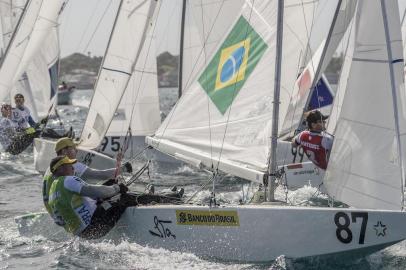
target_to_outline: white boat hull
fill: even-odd
[[[406,238],[406,216],[405,212],[367,210],[336,208],[297,207],[262,205],[258,205],[212,208],[204,206],[153,205],[155,206],[131,207],[126,210],[116,227],[110,234],[117,234],[122,235],[139,244],[176,251],[193,253],[199,256],[225,260],[248,262],[262,262],[274,260],[280,255],[284,255],[289,258],[297,258],[338,254],[346,252],[353,254],[368,254],[400,241]]]
[[[56,141],[48,139],[40,138],[35,138],[34,141],[34,162],[35,168],[38,172],[43,173],[46,171],[49,166],[50,162],[56,155],[54,150]],[[80,149],[82,148],[78,147],[77,160],[87,165],[92,168],[98,169],[102,169],[113,168],[116,166],[116,160],[100,153],[92,150]]]

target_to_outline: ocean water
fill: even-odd
[[[66,235],[49,221],[40,224],[30,225],[25,225],[23,234],[19,232],[15,218],[22,215],[44,211],[41,198],[42,178],[34,169],[32,150],[23,153],[15,157],[2,153],[0,159],[0,269],[318,269],[406,269],[406,241],[365,257],[355,258],[347,256],[326,259],[316,258],[296,260],[287,259],[282,254],[274,261],[262,264],[249,264],[203,259],[192,254],[168,251],[163,249],[155,249],[124,241],[114,241],[107,239],[92,241],[86,241]],[[187,195],[191,195],[199,186],[207,181],[208,175],[203,172],[196,171],[186,166],[181,166],[165,172],[151,171],[151,181],[156,185],[157,189],[163,189],[175,184],[184,187]],[[80,132],[87,111],[86,107],[90,99],[91,91],[76,91],[73,96],[73,106],[61,106],[58,110],[63,122],[74,127],[76,132]],[[217,185],[217,196],[221,202],[237,202],[243,197],[241,187],[251,196],[253,190],[245,181],[231,177],[225,177],[223,181]],[[316,204],[327,204],[326,198],[322,195],[318,194],[316,189],[311,187],[305,187],[288,195],[289,201],[298,203],[304,201]],[[161,89],[161,99],[163,114],[167,112],[176,99],[176,89]],[[210,194],[210,190],[205,190],[198,195],[196,200],[206,201]],[[145,177],[141,183],[131,188],[141,189],[149,180]],[[282,199],[285,195],[283,190],[278,190],[277,195]],[[54,119],[54,125],[58,125],[58,121]]]

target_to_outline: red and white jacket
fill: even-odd
[[[327,167],[329,154],[331,150],[333,142],[333,137],[327,133],[323,132],[317,133],[319,132],[303,131],[297,135],[294,139],[297,145],[301,145],[308,158],[316,165],[322,169],[325,170]]]

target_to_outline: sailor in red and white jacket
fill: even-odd
[[[309,113],[306,119],[308,127],[308,130],[301,132],[293,138],[292,142],[292,146],[296,147],[300,145],[303,149],[307,156],[315,165],[324,170],[327,168],[328,161],[333,142],[333,137],[329,134],[325,132],[325,120],[329,117],[322,115],[321,111],[316,110]]]

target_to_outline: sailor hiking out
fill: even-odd
[[[73,175],[82,179],[86,179],[86,181],[91,179],[106,180],[114,177],[115,172],[116,168],[111,168],[102,170],[96,169],[91,168],[84,164],[80,162],[76,162],[72,164],[74,170]],[[77,151],[76,147],[77,145],[71,138],[65,137],[57,140],[55,147],[55,151],[57,156],[66,156],[70,159],[76,159]],[[45,173],[43,179],[43,199],[44,205],[49,214],[52,216],[52,212],[48,203],[49,199],[49,191],[53,182],[55,178],[52,171],[50,166]],[[128,173],[132,173],[132,167],[131,163],[125,162],[121,170]]]
[[[55,176],[49,191],[49,208],[56,224],[63,226],[66,231],[73,234],[86,239],[96,239],[104,236],[113,228],[127,207],[154,202],[162,203],[178,201],[181,194],[177,197],[172,197],[149,194],[141,194],[137,195],[127,193],[128,187],[122,183],[119,184],[113,179],[102,185],[91,185],[85,182],[80,178],[74,175],[74,168],[72,165],[76,163],[76,159],[70,159],[66,156],[58,156],[51,161],[50,166],[51,173]]]

